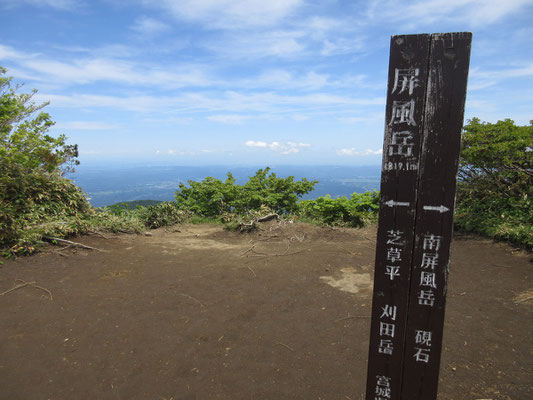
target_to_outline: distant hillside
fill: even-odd
[[[148,207],[149,206],[156,205],[162,202],[161,200],[135,200],[133,201],[128,201],[116,203],[110,206],[111,207],[117,207],[126,208],[131,210],[135,210],[138,206]]]

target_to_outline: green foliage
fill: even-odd
[[[133,201],[127,201],[118,203],[108,206],[109,209],[118,207],[119,209],[125,208],[130,210],[134,210],[138,208],[139,207],[146,207],[159,204],[163,202],[164,201],[158,200],[135,200]]]
[[[276,213],[282,216],[293,216],[304,220],[321,224],[360,227],[377,220],[377,214],[379,207],[379,192],[354,193],[350,199],[343,197],[333,199],[328,196],[318,198],[314,200],[299,200],[302,196],[312,191],[317,181],[309,181],[304,178],[296,182],[293,176],[286,178],[280,178],[268,168],[258,170],[244,185],[236,185],[233,176],[229,173],[225,182],[209,176],[200,182],[189,181],[189,187],[181,183],[175,197],[177,206],[181,210],[189,210],[198,218],[217,218],[225,223],[226,227],[231,230],[252,228],[256,225],[249,223],[259,217],[271,213]]]
[[[175,196],[176,202],[179,208],[188,210],[198,215],[208,217],[218,217],[227,213],[233,213],[241,215],[258,210],[265,206],[280,214],[294,213],[298,211],[298,198],[312,191],[316,181],[311,182],[304,178],[295,182],[294,177],[280,178],[270,172],[270,168],[260,169],[260,170],[243,185],[236,185],[234,177],[229,173],[225,182],[209,176],[200,182],[188,181],[189,187],[181,183]]]
[[[180,182],[179,189],[175,195],[176,204],[180,209],[189,211],[194,214],[206,217],[217,217],[225,212],[229,212],[233,209],[239,187],[235,185],[235,179],[229,172],[225,182],[209,176],[200,182],[188,181],[189,187]]]
[[[42,112],[35,114],[49,103],[37,105],[31,99],[36,93],[36,89],[28,94],[18,94],[17,90],[22,86],[18,85],[12,86],[12,77],[5,77],[6,70],[0,66],[0,157],[2,169],[13,167],[20,171],[33,171],[54,172],[63,167],[63,172],[71,170],[78,163],[76,159],[78,153],[76,145],[67,145],[65,135],[54,138],[45,133],[54,125],[49,114]]]
[[[296,213],[298,210],[298,201],[300,197],[312,191],[317,181],[309,181],[304,178],[299,181],[295,181],[294,177],[290,176],[286,178],[278,178],[275,173],[269,173],[271,168],[267,168],[258,170],[255,176],[249,178],[245,185],[241,187],[235,204],[235,208],[238,213],[243,213],[251,211],[259,210],[264,206],[279,214],[285,214]]]
[[[17,94],[19,86],[12,86],[12,78],[4,76],[7,70],[0,67],[0,226],[0,247],[9,249],[11,253],[24,253],[33,251],[38,231],[45,227],[54,225],[50,222],[59,219],[77,219],[89,212],[90,206],[80,189],[69,180],[62,176],[64,172],[72,170],[77,163],[77,147],[73,145],[66,145],[64,135],[54,139],[46,133],[53,124],[48,114],[39,111],[47,104],[37,105],[31,100],[36,91],[26,94]],[[69,222],[58,226],[54,229],[74,230]]]
[[[379,208],[379,192],[374,191],[360,194],[354,192],[349,200],[347,197],[331,198],[330,195],[312,200],[301,201],[300,206],[300,214],[304,220],[313,220],[328,225],[335,225],[355,227],[361,227],[365,225],[376,221]]]
[[[533,122],[528,126],[516,126],[512,120],[506,119],[493,124],[489,123],[483,123],[475,117],[465,126],[462,141],[461,161],[459,174],[460,182],[466,182],[470,185],[485,186],[484,190],[487,195],[504,195],[508,197],[518,197],[526,191],[531,190],[531,180],[533,176]]]
[[[483,123],[478,119],[473,119],[465,126],[462,141],[462,150],[460,163],[455,224],[458,229],[482,234],[498,239],[506,240],[523,246],[529,249],[533,248],[532,228],[533,224],[533,150],[533,124],[526,126],[516,126],[512,120],[507,119],[493,124]]]
[[[180,209],[175,202],[162,202],[156,205],[152,205],[145,208],[139,208],[139,220],[148,228],[153,229],[165,226],[168,226],[180,223],[184,223],[190,221],[192,215],[190,211]]]

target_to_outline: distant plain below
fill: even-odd
[[[92,205],[96,207],[102,207],[122,202],[140,200],[158,200],[167,201],[173,199],[179,183],[185,183],[189,180],[200,181],[209,176],[225,181],[228,172],[232,172],[237,184],[243,184],[260,169],[266,166],[231,166],[227,165],[209,166],[105,166],[91,165],[85,166],[81,165],[77,168],[75,173],[68,175],[88,196]],[[329,194],[332,197],[349,196],[355,192],[360,193],[379,189],[381,171],[380,166],[271,166],[271,171],[279,177],[293,176],[298,180],[304,178],[318,181],[313,191],[302,198],[306,199],[312,199]]]

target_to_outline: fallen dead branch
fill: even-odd
[[[491,264],[491,265],[502,268],[506,268],[508,269],[512,267],[508,266],[499,264]]]
[[[243,269],[247,268],[252,274],[254,277],[258,277],[257,276],[254,270],[249,266],[245,266],[241,267],[233,268],[234,269]]]
[[[516,305],[517,304],[524,303],[533,300],[533,289],[529,289],[519,294],[513,299]]]
[[[240,253],[240,255],[241,257],[248,253],[248,252],[252,251],[255,245],[252,245],[251,247],[244,251]]]
[[[255,242],[266,241],[271,240],[271,239],[279,237],[278,235],[272,235],[262,238],[256,240]]]
[[[207,305],[194,297],[184,293],[177,293],[180,295],[188,298],[196,302],[201,305],[201,306],[206,308],[207,306]]]
[[[68,257],[68,255],[67,254],[63,254],[62,251],[63,251],[73,246],[71,245],[67,245],[67,246],[60,248],[53,252],[63,257]]]
[[[98,231],[89,231],[86,233],[93,235],[97,235],[107,240],[111,238],[112,237],[107,236],[102,233]]]
[[[260,257],[275,257],[288,256],[300,253],[307,250],[309,250],[312,248],[306,248],[291,252],[286,251],[285,253],[267,253],[259,252],[252,248],[251,251],[255,256]]]
[[[269,221],[273,219],[277,219],[275,220],[279,221],[279,215],[277,214],[268,214],[268,215],[261,217],[256,218],[255,221],[258,222],[265,222]]]
[[[50,301],[53,301],[53,296],[50,290],[47,289],[43,287],[39,286],[34,283],[36,283],[35,281],[29,282],[27,282],[21,279],[16,279],[15,282],[22,282],[22,283],[4,292],[0,293],[0,296],[3,296],[9,293],[24,287],[29,286],[34,287],[43,291],[44,291],[49,295]]]
[[[280,342],[276,342],[276,344],[280,345],[286,348],[292,352],[296,351],[291,347],[285,344]]]
[[[255,218],[250,221],[249,223],[243,223],[239,224],[239,229],[240,231],[247,230],[249,231],[254,229],[256,227],[256,223],[261,222],[266,222],[275,219],[279,222],[280,218],[278,214],[269,214],[264,216]]]
[[[257,256],[275,257],[278,256],[287,256],[297,254],[304,251],[308,250],[310,249],[303,249],[288,253],[281,253],[283,254],[275,253],[271,254],[267,253],[257,253]]]
[[[105,250],[103,250],[90,246],[79,243],[73,242],[68,240],[52,237],[44,236],[41,238],[52,243],[56,242],[57,243],[61,243],[71,245],[69,246],[81,247],[81,248],[93,250],[101,252],[105,252]]]
[[[532,296],[522,298],[516,301],[516,303],[520,303],[525,302],[532,300],[533,300],[533,295],[530,295]]]
[[[294,236],[291,237],[287,239],[292,240],[293,240],[293,239],[298,241],[301,242],[305,239],[305,234],[304,232],[300,238],[296,233]]]
[[[128,230],[120,229],[116,231],[118,232],[128,234],[136,234],[136,232]]]
[[[333,322],[337,322],[349,319],[368,319],[372,317],[370,316],[360,316],[356,315],[352,316],[353,315],[348,315],[348,316],[337,319]]]

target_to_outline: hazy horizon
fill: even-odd
[[[270,167],[272,172],[279,177],[293,176],[298,180],[304,178],[311,180],[318,180],[314,190],[303,198],[307,199],[319,197],[328,194],[333,197],[348,196],[355,192],[360,193],[369,190],[379,190],[381,171],[380,165],[364,166],[356,166],[276,165],[213,165],[209,166],[135,165],[108,165],[95,165],[78,168],[76,173],[67,175],[89,195],[91,203],[97,207],[106,206],[125,201],[144,200],[172,200],[180,182],[186,184],[188,180],[199,181],[209,176],[219,179],[224,180],[229,172],[233,174],[238,184],[242,184],[259,169]]]

